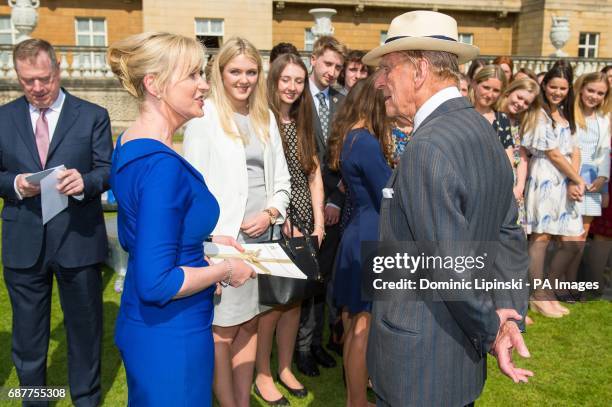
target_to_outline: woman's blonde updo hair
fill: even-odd
[[[125,89],[138,100],[143,101],[146,93],[143,81],[145,75],[151,74],[155,75],[154,84],[158,91],[163,93],[172,80],[179,80],[186,77],[192,73],[202,69],[205,59],[204,48],[197,40],[180,35],[163,32],[147,32],[130,36],[119,41],[109,47],[108,58],[112,72],[116,75]]]

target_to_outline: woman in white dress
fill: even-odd
[[[612,100],[606,75],[600,72],[593,72],[581,76],[575,83],[576,99],[574,105],[574,109],[577,131],[577,138],[581,153],[581,161],[580,174],[586,183],[586,190],[584,198],[578,205],[583,221],[584,232],[580,237],[579,251],[567,271],[565,277],[566,281],[575,281],[584,248],[582,242],[586,241],[592,220],[602,214],[602,198],[601,189],[607,184],[610,173],[610,115],[606,112]],[[559,294],[571,302],[575,300],[572,291]]]
[[[557,252],[550,265],[549,280],[564,272],[576,253],[575,244],[567,242],[575,242],[583,233],[582,218],[578,210],[577,201],[581,201],[585,190],[584,180],[579,176],[580,152],[576,141],[573,108],[574,99],[572,90],[573,74],[569,64],[561,63],[555,65],[545,76],[542,82],[543,107],[537,124],[533,130],[524,134],[522,144],[532,155],[529,166],[529,174],[527,182],[526,203],[527,221],[532,233],[530,241],[530,275],[532,280],[544,278],[544,267],[547,245],[553,237],[560,241],[562,249]],[[531,294],[530,309],[547,317],[558,318],[569,313],[569,310],[561,305],[550,290],[537,289]]]
[[[246,40],[233,37],[225,43],[214,60],[211,70],[211,96],[206,100],[204,117],[191,120],[187,125],[183,147],[185,158],[204,175],[207,185],[220,205],[220,218],[212,234],[232,235],[240,243],[256,243],[270,240],[272,226],[284,223],[290,195],[290,178],[276,121],[268,105],[261,58],[256,48]],[[258,314],[268,309],[259,305],[258,287],[256,278],[239,288],[225,287],[215,299],[213,330],[215,353],[214,393],[221,406],[249,406],[250,395],[257,345]]]

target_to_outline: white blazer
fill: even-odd
[[[220,208],[220,217],[212,234],[237,237],[245,214],[248,191],[248,178],[244,143],[240,140],[227,136],[221,126],[216,108],[211,100],[207,99],[204,106],[204,116],[190,120],[186,126],[183,145],[183,155],[203,176],[209,189],[218,201]],[[276,208],[280,214],[275,224],[283,224],[290,197],[290,176],[287,166],[278,128],[272,112],[270,111],[269,141],[264,145],[264,172],[267,206]]]

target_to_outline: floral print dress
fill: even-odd
[[[525,203],[528,225],[533,233],[567,236],[577,236],[583,233],[582,217],[578,210],[576,202],[568,199],[567,190],[569,179],[557,169],[546,156],[546,151],[557,149],[570,161],[573,149],[577,144],[576,138],[571,132],[569,125],[564,126],[558,125],[553,128],[553,120],[542,111],[538,125],[531,131],[524,134],[522,144],[532,155],[530,162],[526,190]]]
[[[511,123],[510,129],[513,141],[513,151],[512,149],[513,157],[512,155],[513,161],[511,162],[514,176],[514,185],[516,186],[518,179],[518,167],[521,161],[520,151],[521,145],[520,123]],[[524,195],[517,201],[518,211],[518,218],[517,223],[522,226],[526,234],[531,234],[531,229],[527,221],[527,215],[525,207]]]

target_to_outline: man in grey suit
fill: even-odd
[[[60,69],[52,46],[44,40],[30,39],[16,45],[13,56],[16,73],[25,95],[0,107],[0,196],[5,201],[2,213],[2,261],[4,268],[4,278],[11,301],[13,314],[12,333],[12,355],[21,386],[44,386],[46,382],[47,354],[50,334],[51,298],[54,275],[57,281],[67,339],[69,383],[73,403],[77,406],[97,406],[101,399],[100,367],[102,335],[102,279],[99,265],[107,256],[107,241],[100,196],[107,188],[113,147],[108,112],[103,108],[75,97],[60,87]],[[67,169],[58,174],[57,189],[68,198],[68,207],[46,223],[42,223],[40,186],[28,182],[27,175],[64,164]]]
[[[379,65],[381,71],[377,83],[384,93],[388,104],[404,116],[415,120],[412,137],[383,194],[380,218],[380,239],[383,246],[387,243],[412,242],[423,256],[464,254],[457,247],[481,248],[478,242],[499,242],[499,247],[485,272],[499,281],[527,279],[527,255],[509,242],[523,243],[525,239],[516,221],[516,208],[512,196],[513,176],[506,155],[490,125],[457,90],[458,65],[478,56],[478,48],[457,42],[456,20],[443,14],[429,11],[415,11],[396,17],[389,26],[387,42],[364,56],[364,63]],[[524,291],[503,297],[500,293],[470,291],[467,295],[443,290],[404,290],[386,300],[374,300],[367,358],[369,371],[379,406],[463,406],[472,404],[482,391],[486,375],[486,353],[496,356],[501,371],[517,382],[526,381],[532,373],[514,366],[511,358],[513,348],[522,356],[529,356],[517,323],[525,313],[528,299]],[[455,267],[449,274],[440,274],[438,269],[421,271],[415,275],[439,281],[462,278]],[[475,276],[464,272],[463,277],[474,281]]]

